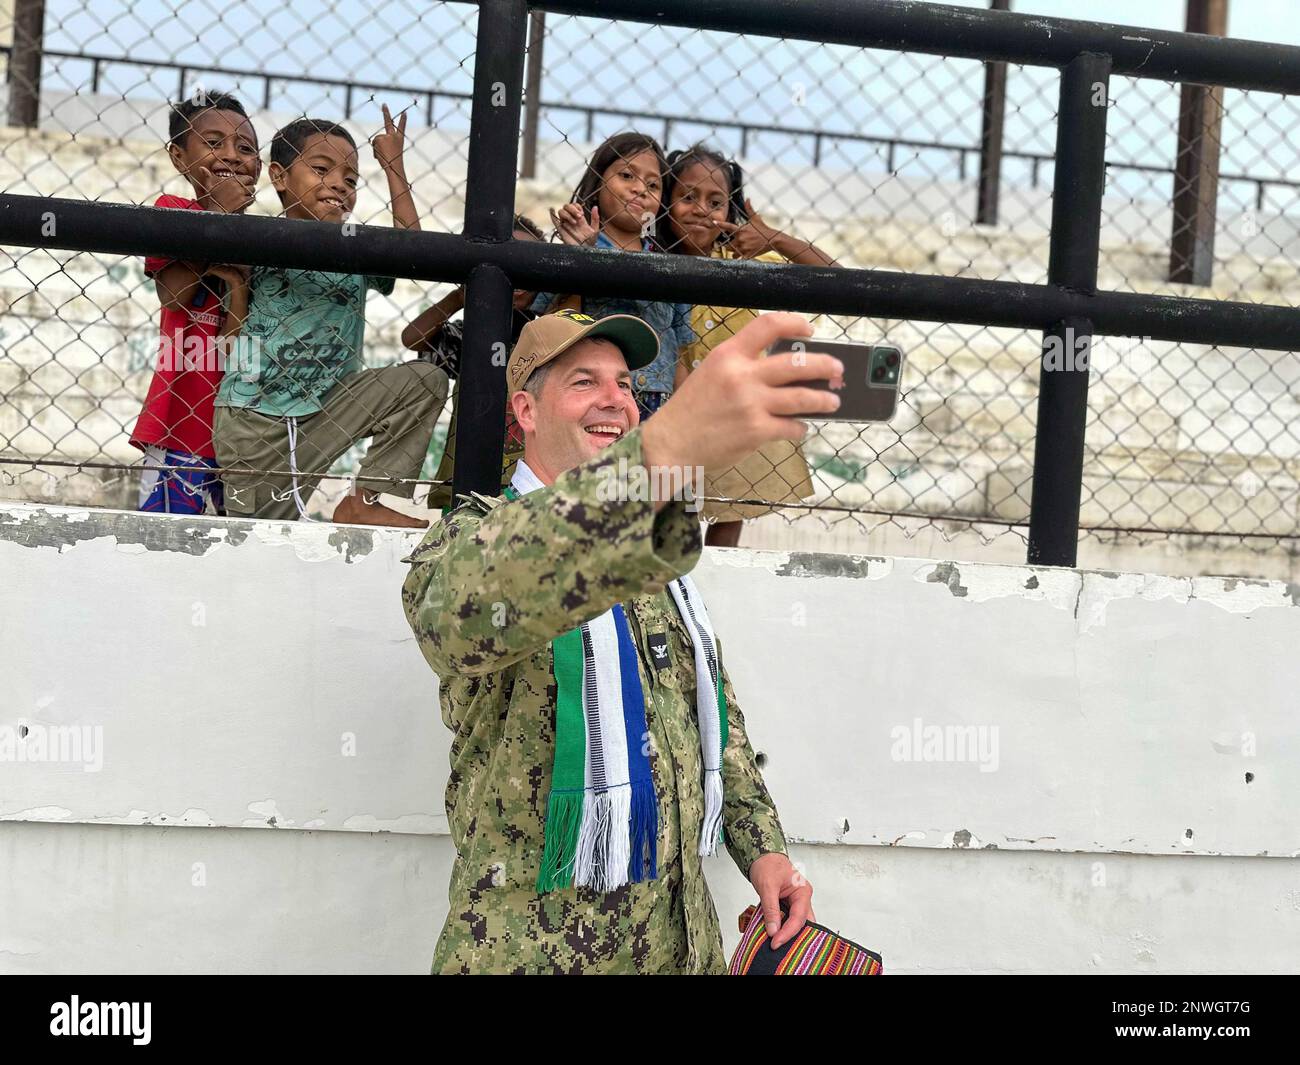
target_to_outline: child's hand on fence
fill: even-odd
[[[724,221],[717,224],[729,235],[728,244],[737,254],[745,258],[753,258],[775,248],[777,240],[783,235],[781,231],[767,224],[753,207],[749,199],[745,199],[745,205],[748,221],[742,225]]]
[[[550,209],[550,217],[563,243],[574,245],[582,245],[591,246],[595,244],[600,231],[599,208],[593,205],[589,219],[586,212],[579,204],[569,203],[562,206],[558,211]]]
[[[398,121],[395,123],[386,104],[382,108],[384,123],[384,130],[373,137],[371,141],[375,156],[381,167],[386,171],[401,167],[403,158],[407,112],[403,110]]]
[[[218,263],[208,265],[204,275],[218,277],[225,282],[227,290],[223,298],[225,312],[217,334],[218,338],[228,340],[241,334],[249,311],[250,298],[249,279],[251,268],[244,265]]]
[[[223,280],[232,289],[247,285],[250,273],[250,267],[242,265],[218,263],[208,265],[204,272],[206,276],[214,276]]]
[[[191,172],[202,195],[207,195],[215,209],[224,213],[240,213],[253,203],[256,192],[256,180],[253,175],[236,173],[232,176],[216,175],[210,167],[201,164],[194,167]]]

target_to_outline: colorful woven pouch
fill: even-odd
[[[771,951],[761,910],[756,906],[750,906],[739,917],[739,928],[743,935],[729,967],[729,975],[883,975],[883,964],[880,956],[822,926],[810,922],[781,950]]]

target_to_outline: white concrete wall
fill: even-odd
[[[1190,970],[1295,971],[1300,922],[1296,701],[1300,587],[1273,582],[1068,571],[916,560],[711,550],[698,570],[771,791],[816,891],[818,918],[883,952],[890,972],[1175,971]],[[6,505],[0,511],[0,971],[423,972],[444,916],[450,849],[442,800],[449,740],[437,713],[436,680],[422,661],[400,611],[401,557],[416,537],[384,531]],[[726,858],[708,869],[729,947],[750,890]],[[58,761],[16,759],[59,727],[93,744]]]

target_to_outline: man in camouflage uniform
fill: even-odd
[[[526,438],[524,461],[545,487],[513,500],[474,495],[434,527],[411,556],[402,602],[423,654],[439,676],[443,722],[454,732],[446,805],[456,852],[450,887],[450,911],[433,956],[434,973],[725,973],[719,923],[697,852],[705,806],[692,641],[664,585],[695,567],[702,551],[699,523],[685,501],[610,499],[610,472],[640,465],[652,472],[726,466],[771,439],[800,439],[805,426],[790,415],[834,410],[839,399],[827,392],[782,384],[842,373],[839,362],[824,355],[761,357],[777,336],[810,335],[809,323],[794,314],[763,315],[718,349],[655,416],[640,428],[629,372],[654,358],[658,339],[640,319],[601,320],[562,311],[527,325],[506,367],[512,406]],[[538,894],[537,884],[555,745],[556,691],[550,641],[622,602],[636,647],[646,712],[648,754],[658,807],[658,876],[603,892],[580,886]],[[791,939],[810,916],[812,887],[793,869],[775,808],[760,776],[731,683],[723,673],[729,738],[723,755],[724,843],[742,873],[754,884],[777,947]]]

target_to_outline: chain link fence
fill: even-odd
[[[725,217],[751,223],[706,249],[685,240],[668,203],[654,205],[655,254],[757,254],[801,261],[813,251],[845,266],[1042,284],[1047,274],[1058,72],[1012,65],[1005,72],[995,196],[990,196],[986,64],[970,60],[535,13],[517,210],[549,238],[598,145],[613,134],[640,131],[672,153],[702,143],[741,168],[748,205]],[[279,214],[284,205],[269,176],[271,135],[303,116],[341,124],[358,146],[353,222],[391,225],[389,181],[367,141],[384,130],[383,107],[405,126],[405,174],[422,229],[459,233],[463,220],[476,10],[473,4],[339,5],[321,10],[236,3],[73,3],[46,2],[34,126],[13,125],[22,79],[22,17],[0,13],[0,40],[7,45],[10,127],[0,131],[0,187],[7,192],[142,204],[195,194],[167,152],[169,104],[229,92],[246,108],[262,163],[249,213]],[[906,354],[898,411],[888,424],[816,423],[800,449],[713,485],[713,518],[748,517],[741,543],[752,546],[1023,560],[1030,503],[1041,332],[873,318],[865,306],[860,317],[816,317],[817,337],[894,344]],[[1298,530],[1296,391],[1292,354],[1097,336],[1092,345],[1080,564],[1289,576]],[[159,291],[137,258],[6,248],[0,285],[0,496],[44,502],[136,508],[146,459],[130,441],[159,369]],[[1182,85],[1112,77],[1099,287],[1297,305],[1295,100],[1261,93],[1209,92],[1218,189],[1195,220],[1210,273],[1196,284],[1170,282],[1179,218]],[[328,410],[331,433],[248,432],[240,456],[248,476],[272,493],[276,516],[329,518],[367,472],[365,438],[391,436],[394,413],[418,411],[400,430],[402,461],[378,464],[375,489],[415,488],[414,500],[383,497],[397,512],[424,517],[446,498],[450,417],[444,341],[455,334],[455,288],[397,279],[389,290],[335,294],[350,314],[363,316],[365,388],[353,383],[347,415]],[[682,371],[752,311],[685,307],[694,341]],[[209,284],[221,320],[231,299],[224,284]],[[333,318],[325,340],[336,347],[347,327]],[[451,327],[420,331],[450,313]]]

